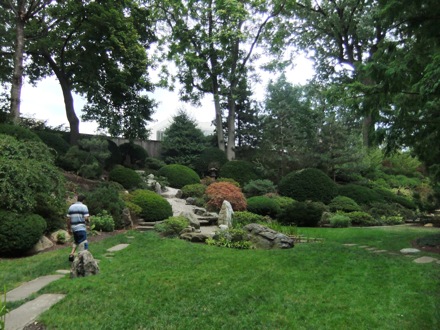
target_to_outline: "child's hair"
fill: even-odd
[[[77,200],[80,202],[84,201],[86,198],[84,195],[78,195]]]

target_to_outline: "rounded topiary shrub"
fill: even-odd
[[[243,188],[243,191],[247,197],[260,196],[270,193],[276,193],[277,190],[276,187],[272,181],[265,179],[258,179],[256,180],[252,180],[246,184]]]
[[[202,177],[208,174],[211,168],[216,168],[218,171],[228,160],[224,151],[214,147],[210,147],[203,150],[201,154],[195,159],[193,165],[195,169]]]
[[[200,183],[200,178],[196,172],[190,168],[186,166],[177,164],[172,164],[170,165],[166,165],[159,169],[158,175],[163,176],[167,179],[171,187],[180,189],[186,185]]]
[[[199,198],[203,197],[207,187],[205,185],[198,183],[194,184],[186,185],[181,189],[182,193],[182,198],[189,198],[187,197]]]
[[[320,201],[327,204],[337,195],[337,186],[325,173],[317,169],[311,168],[306,169],[290,173],[281,179],[278,186],[279,193],[284,196],[290,197],[296,200],[301,201],[311,200],[312,201]]]
[[[207,197],[207,207],[211,210],[216,211],[220,210],[224,200],[229,201],[234,211],[242,211],[246,210],[247,203],[245,198],[243,194],[239,188],[232,184],[227,182],[215,182],[208,186],[205,193]]]
[[[288,206],[294,203],[295,201],[294,199],[289,197],[277,195],[278,194],[268,194],[264,196],[271,198],[279,205],[280,210],[279,214],[281,214],[287,206]]]
[[[253,223],[262,223],[266,222],[266,218],[264,216],[247,211],[235,211],[232,218],[232,222],[234,227],[238,227],[240,228],[248,224]]]
[[[325,206],[321,203],[313,202],[296,202],[291,204],[285,208],[278,218],[281,223],[288,225],[295,224],[302,227],[316,227],[320,220],[322,215],[325,210]]]
[[[145,167],[145,161],[148,156],[149,158],[148,152],[142,147],[136,144],[132,143],[125,143],[118,146],[121,153],[122,160],[122,164],[129,167],[137,169]]]
[[[109,176],[109,180],[116,182],[120,184],[127,189],[131,189],[139,187],[143,183],[141,176],[134,170],[130,168],[125,167],[121,165],[117,165],[110,171]]]
[[[61,134],[55,132],[47,131],[36,131],[36,133],[43,142],[49,147],[53,149],[57,152],[58,157],[66,154],[66,153],[70,147],[70,144],[63,138]]]
[[[351,212],[344,214],[349,217],[352,225],[361,226],[374,226],[380,224],[380,222],[376,220],[368,213],[360,211],[354,211],[356,212]]]
[[[121,197],[120,192],[123,187],[118,184],[110,182],[105,182],[107,183],[102,183],[95,189],[86,194],[86,200],[85,202],[88,207],[89,213],[93,215],[102,214],[107,211],[111,216],[113,220],[116,229],[122,229],[124,225],[122,217],[123,211],[125,204]]]
[[[336,228],[345,228],[350,226],[351,224],[351,220],[349,216],[342,214],[337,213],[337,214],[332,215],[329,220],[330,224],[331,227]]]
[[[231,178],[240,183],[241,187],[252,180],[258,179],[258,175],[254,165],[251,163],[246,161],[234,160],[235,161],[230,161],[224,164],[220,169],[219,176],[223,178]]]
[[[42,236],[46,228],[46,222],[41,216],[34,214],[19,214],[2,210],[0,210],[0,255],[5,256],[17,256],[22,255],[34,246]]]
[[[110,157],[109,157],[105,160],[105,164],[104,166],[107,170],[111,170],[114,166],[122,163],[122,155],[120,150],[117,144],[113,141],[109,139],[107,139],[108,145],[108,149],[110,153]]]
[[[359,205],[352,199],[348,197],[344,196],[337,196],[330,202],[329,206],[328,204],[329,208],[332,212],[340,211],[349,212],[356,211],[360,211],[361,209]]]
[[[372,190],[380,196],[381,196],[383,200],[393,203],[397,203],[401,205],[406,208],[414,210],[415,208],[416,210],[416,204],[411,200],[404,196],[395,194],[394,192],[383,188],[376,188]]]
[[[348,197],[352,199],[360,205],[370,205],[375,202],[380,202],[382,198],[373,190],[367,187],[359,185],[353,184],[349,184],[347,185],[343,185],[338,188],[338,193],[339,195]]]
[[[163,236],[170,237],[177,237],[181,233],[183,229],[187,228],[190,224],[188,219],[182,216],[174,216],[166,219],[164,222],[156,224],[154,228],[157,231]]]
[[[141,207],[140,217],[145,221],[160,221],[172,216],[173,215],[172,208],[169,202],[164,198],[158,194],[152,191],[139,189],[134,191],[130,194],[129,201]]]
[[[278,203],[274,199],[264,196],[255,196],[247,199],[247,211],[264,216],[268,216],[274,219],[277,217],[280,211],[280,207]]]

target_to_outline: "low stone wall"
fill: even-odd
[[[149,156],[152,157],[159,157],[161,152],[161,141],[149,140],[135,140],[134,143],[141,146],[142,147],[147,151]],[[122,144],[130,142],[128,141],[130,140],[123,138],[117,138],[109,137],[109,139],[116,143],[118,146]]]

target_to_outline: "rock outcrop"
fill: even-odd
[[[294,247],[294,239],[276,231],[259,224],[251,223],[242,228],[247,232],[248,238],[255,246],[256,248],[267,249],[286,249]]]

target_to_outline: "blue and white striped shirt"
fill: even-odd
[[[86,231],[86,224],[85,220],[89,215],[88,207],[81,202],[76,202],[69,207],[67,217],[71,218],[70,219],[71,228],[72,232],[81,231]]]

